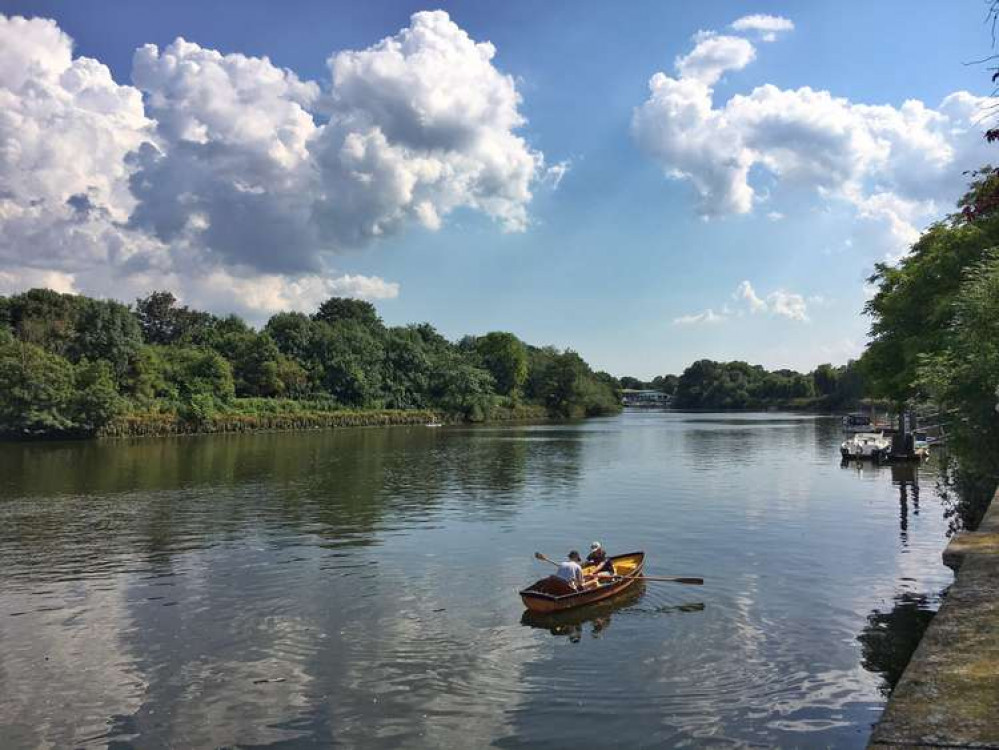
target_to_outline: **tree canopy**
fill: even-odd
[[[969,269],[976,268],[990,249],[999,246],[999,211],[986,208],[999,190],[999,182],[991,168],[976,172],[968,192],[959,203],[961,211],[929,228],[897,264],[879,263],[869,281],[877,286],[877,291],[864,310],[871,318],[870,343],[861,360],[872,393],[902,403],[918,395],[918,368],[923,357],[936,355],[946,349],[955,312],[955,305]],[[963,209],[974,205],[981,207],[969,213]]]
[[[572,416],[607,412],[618,408],[617,382],[607,374],[597,374],[574,352],[528,347],[511,333],[498,331],[452,343],[427,323],[387,328],[369,302],[334,297],[323,302],[312,316],[296,312],[277,313],[258,331],[235,315],[221,317],[184,306],[169,291],[156,291],[132,306],[39,289],[0,299],[0,432],[27,434],[95,431],[121,412],[151,411],[174,413],[194,422],[206,420],[218,410],[231,408],[236,400],[293,398],[355,409],[437,409],[472,419],[485,419],[494,407],[525,401],[546,406],[553,414]]]

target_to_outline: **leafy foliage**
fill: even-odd
[[[120,303],[55,292],[47,289],[35,289],[3,300],[0,315],[19,340],[37,345],[51,353],[66,358],[75,363],[85,359],[99,359],[107,362],[116,381],[120,380],[128,370],[130,360],[142,345],[142,334],[136,318],[128,308]]]
[[[185,306],[177,306],[177,300],[171,292],[157,291],[145,298],[137,300],[135,313],[140,324],[145,342],[149,344],[167,345],[182,342],[194,342],[204,338],[214,322],[214,317],[205,312],[193,311]]]
[[[517,396],[526,380],[528,372],[527,350],[522,342],[512,334],[504,332],[491,332],[475,340],[475,351],[481,363],[492,375],[495,381],[497,393],[504,395]]]
[[[546,406],[551,413],[566,417],[595,416],[612,413],[619,409],[619,395],[606,377],[598,377],[575,351],[569,350],[560,352],[551,346],[539,349],[531,347],[529,351],[529,369],[526,387],[528,397]]]
[[[935,352],[923,355],[919,363],[917,385],[937,404],[956,415],[951,428],[952,438],[961,454],[974,464],[968,468],[994,472],[999,466],[999,418],[996,411],[999,400],[999,267],[999,251],[990,251],[986,258],[967,269],[959,292],[953,302],[953,314],[945,345]]]
[[[995,413],[999,394],[999,220],[999,172],[990,166],[972,173],[969,189],[958,203],[959,212],[928,229],[897,265],[880,264],[871,280],[879,289],[865,309],[872,319],[871,343],[859,363],[875,392],[901,402],[909,400],[928,401],[940,408],[945,416],[953,465],[947,469],[947,483],[956,487],[960,520],[967,526],[972,526],[999,479],[999,414]]]
[[[594,373],[575,352],[529,348],[511,333],[494,332],[453,344],[428,324],[386,328],[371,303],[331,297],[312,316],[288,312],[275,314],[259,332],[234,315],[219,317],[182,306],[170,292],[156,292],[136,301],[134,310],[120,304],[42,290],[34,290],[9,298],[0,297],[0,349],[3,353],[4,411],[0,431],[36,434],[98,431],[124,411],[137,429],[162,430],[174,417],[192,425],[205,425],[232,411],[236,403],[270,415],[277,404],[284,410],[275,424],[297,423],[288,413],[288,397],[337,409],[440,412],[475,421],[519,412],[521,397],[563,416],[605,413],[619,409],[616,379],[605,373]],[[328,423],[319,410],[302,423]],[[537,414],[527,405],[523,414]]]
[[[110,364],[105,361],[90,362],[84,359],[76,369],[74,379],[74,392],[71,403],[73,420],[77,429],[85,432],[92,433],[109,423],[124,409],[124,403],[117,391]]]
[[[679,377],[674,397],[675,406],[681,408],[718,409],[742,409],[763,406],[773,402],[785,402],[795,399],[812,398],[815,394],[815,386],[812,376],[785,369],[769,372],[761,366],[738,361],[730,362],[720,362],[704,359],[691,364]]]
[[[28,434],[69,431],[75,426],[70,411],[70,403],[73,397],[74,375],[72,365],[65,359],[31,343],[21,341],[9,343],[0,350],[0,431],[5,433]]]
[[[967,270],[974,267],[984,259],[988,250],[999,245],[999,211],[977,209],[970,214],[962,212],[930,227],[913,246],[912,251],[896,265],[877,264],[869,282],[878,285],[878,291],[865,307],[865,311],[872,319],[870,345],[861,358],[861,364],[874,395],[886,397],[900,403],[919,395],[917,370],[923,357],[932,357],[946,350],[960,290]],[[992,169],[977,172],[968,192],[958,206],[983,205],[999,194],[999,180]]]
[[[75,367],[66,359],[28,342],[0,340],[0,433],[23,435],[78,433],[93,432],[111,421],[121,410],[122,402],[117,392],[108,362],[89,362],[85,360]]]
[[[334,324],[340,321],[352,321],[369,328],[382,328],[382,322],[371,302],[347,298],[332,297],[322,303],[313,318],[318,321]]]

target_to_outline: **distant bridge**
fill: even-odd
[[[622,404],[627,407],[661,408],[670,406],[671,396],[658,390],[646,390],[622,389]]]

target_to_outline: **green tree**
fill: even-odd
[[[492,332],[478,338],[475,343],[475,350],[484,368],[492,374],[497,392],[503,395],[518,395],[526,380],[528,373],[527,351],[523,343],[513,334],[505,332]]]
[[[106,361],[116,383],[125,377],[131,361],[137,354],[142,345],[141,329],[135,316],[127,307],[117,302],[83,298],[76,321],[76,334],[69,349],[70,361],[80,361],[85,359]]]
[[[986,251],[999,245],[999,212],[993,209],[958,213],[930,227],[914,245],[910,253],[895,265],[877,264],[869,282],[879,285],[876,294],[865,306],[865,311],[872,319],[870,332],[871,342],[860,360],[872,393],[902,403],[917,395],[917,370],[922,358],[944,351],[950,335],[956,300],[967,269],[973,267],[985,257]],[[977,173],[959,208],[974,204],[987,205],[999,189],[999,180],[988,169]]]
[[[383,386],[383,400],[386,407],[395,409],[418,408],[425,408],[430,405],[429,387],[432,369],[435,357],[433,349],[414,327],[389,329],[385,342],[385,350],[382,375]]]
[[[208,313],[192,310],[185,306],[177,306],[177,301],[172,293],[164,291],[155,291],[145,298],[136,300],[136,314],[142,330],[144,341],[149,344],[165,345],[182,342],[200,345],[211,345],[216,319]]]
[[[586,406],[588,368],[580,356],[570,349],[555,356],[548,370],[545,399],[545,404],[553,413],[566,417],[582,416]]]
[[[331,324],[318,322],[313,331],[311,357],[320,373],[322,387],[340,403],[355,407],[380,407],[381,375],[384,352],[383,343],[379,334],[360,322],[348,319]]]
[[[273,339],[281,353],[300,362],[304,362],[308,360],[312,351],[313,321],[307,316],[301,313],[293,312],[283,312],[271,316],[263,330]]]
[[[652,388],[666,394],[672,395],[675,392],[678,381],[678,376],[672,374],[668,374],[664,376],[656,376],[651,383]]]
[[[11,302],[8,297],[0,296],[0,332],[8,332],[13,335]]]
[[[41,347],[51,353],[64,357],[69,356],[77,333],[77,323],[81,304],[85,298],[73,295],[59,293],[49,289],[33,289],[9,298],[7,305],[9,323],[18,339]]]
[[[952,319],[948,329],[949,336],[941,350],[922,356],[918,370],[918,383],[934,402],[955,414],[950,433],[966,468],[995,475],[999,466],[999,415],[997,411],[999,380],[999,251],[990,251],[985,259],[967,268],[959,293],[954,298]]]
[[[622,376],[620,379],[620,384],[621,388],[629,390],[646,390],[647,384],[639,379],[631,376]]]
[[[279,362],[281,355],[273,339],[265,333],[259,334],[245,326],[241,329],[228,325],[229,332],[221,335],[214,348],[226,358],[232,367],[236,396],[244,396],[265,397],[282,395],[285,390],[285,384],[281,377],[281,368]]]
[[[105,426],[124,410],[124,404],[117,391],[111,365],[107,362],[101,360],[92,362],[84,360],[75,368],[74,379],[75,391],[71,400],[71,407],[75,426],[87,432],[94,432]]]
[[[190,402],[195,395],[205,397],[215,402],[226,402],[235,395],[235,386],[231,367],[226,359],[214,350],[184,346],[148,346],[143,348],[135,359],[126,383],[129,392],[146,406],[160,399],[173,408]]]
[[[0,348],[0,432],[27,435],[33,435],[70,431],[76,426],[73,420],[74,374],[73,366],[67,360],[40,347],[23,341],[10,341]]]
[[[331,297],[321,304],[318,310],[312,317],[316,320],[331,324],[341,321],[353,321],[369,328],[380,328],[383,324],[374,306],[369,302],[350,298],[336,297]]]
[[[136,300],[136,315],[139,321],[145,343],[163,345],[173,343],[179,336],[176,308],[176,299],[172,293],[164,291],[155,291],[148,296]]]
[[[815,390],[819,393],[826,396],[834,394],[838,387],[840,374],[839,369],[832,366],[831,364],[826,363],[818,365],[812,374]]]
[[[486,417],[494,401],[493,378],[489,372],[474,365],[458,350],[444,352],[433,364],[433,368],[430,374],[430,393],[433,403],[449,412],[461,414],[471,421],[481,421]]]

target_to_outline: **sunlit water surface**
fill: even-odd
[[[951,574],[939,563],[947,528],[930,465],[917,472],[840,466],[837,449],[842,437],[836,420],[787,415],[725,415],[648,412],[570,424],[382,429],[87,443],[0,445],[0,731],[3,748],[330,747],[863,747],[883,706],[886,678],[897,672]],[[518,589],[549,572],[531,553],[558,555],[596,539],[615,552],[646,550],[648,574],[704,576],[704,587],[648,583],[621,602],[557,622],[523,621]]]

